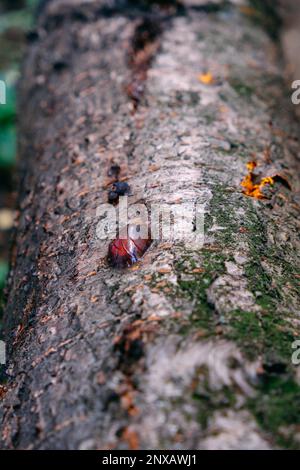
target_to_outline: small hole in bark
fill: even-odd
[[[32,43],[38,40],[39,39],[39,35],[37,31],[35,30],[31,30],[26,33],[26,39],[28,43]]]
[[[54,62],[53,67],[54,70],[59,72],[67,68],[68,66],[67,62],[66,62],[62,60],[57,60],[59,61]]]

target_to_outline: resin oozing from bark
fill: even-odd
[[[126,87],[126,92],[129,98],[132,100],[134,110],[135,112],[143,96],[145,89],[145,83],[147,79],[147,73],[153,59],[159,47],[159,37],[161,33],[161,26],[158,21],[154,21],[149,18],[144,18],[137,26],[133,37],[128,57],[128,64],[131,70],[131,78]]]
[[[139,231],[138,227],[134,225],[128,225],[127,230],[127,238],[117,238],[110,243],[108,251],[108,259],[110,263],[113,267],[119,268],[123,268],[130,267],[140,259],[149,247],[151,243],[151,237],[148,229],[146,230],[147,238],[143,238],[137,235]]]

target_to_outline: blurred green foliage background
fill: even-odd
[[[34,19],[34,12],[39,0],[0,0],[0,80],[4,80],[6,87],[6,104],[0,104],[0,314],[3,301],[3,290],[8,270],[10,237],[11,235],[14,215],[15,199],[14,175],[17,156],[17,143],[16,89],[17,83],[20,77],[20,64],[26,42],[26,34],[33,27]]]

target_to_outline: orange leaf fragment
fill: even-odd
[[[208,85],[210,85],[214,83],[214,79],[212,74],[209,72],[205,72],[207,73],[203,73],[199,75],[198,76],[198,80],[202,83]]]
[[[89,272],[86,276],[86,278],[88,278],[96,275],[98,273],[96,271],[93,271]]]
[[[172,271],[171,267],[159,267],[157,270],[158,273],[162,274],[166,274],[171,272]]]
[[[255,161],[251,161],[247,163],[246,166],[249,172],[253,171],[254,169],[255,167],[256,169],[257,163]]]
[[[193,269],[192,268],[192,273],[202,273],[206,270],[204,268],[198,267]]]
[[[242,182],[241,181],[241,185],[244,189],[243,192],[245,195],[259,199],[265,199],[266,197],[262,191],[265,185],[273,185],[275,180],[271,177],[265,177],[261,179],[258,183],[254,183],[254,176],[253,171],[257,165],[256,162],[252,161],[247,163],[247,168],[249,172],[244,178]]]

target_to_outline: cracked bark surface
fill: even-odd
[[[299,334],[299,259],[296,252],[299,248],[299,145],[298,128],[283,80],[278,48],[241,2],[215,2],[216,8],[208,8],[204,2],[186,2],[185,7],[109,2],[53,0],[46,4],[39,18],[39,38],[29,46],[20,83],[20,149],[21,181],[19,213],[4,323],[10,348],[6,382],[1,386],[2,448],[33,449],[153,449],[263,449],[299,446],[300,370],[291,364],[291,344]],[[205,243],[201,250],[181,243],[154,243],[136,266],[126,270],[114,270],[106,262],[108,242],[97,239],[97,206],[107,201],[108,173],[111,163],[118,164],[133,193],[147,202],[175,203],[200,198],[205,204]],[[247,173],[246,163],[256,159],[263,176],[282,175],[261,201],[243,194],[240,184]],[[142,58],[128,59],[133,50],[132,41],[145,16],[159,27],[159,35],[142,47]],[[127,85],[140,78],[143,83],[136,107]],[[216,80],[210,84],[200,83],[198,76],[208,70]],[[142,72],[136,70],[142,62]]]

